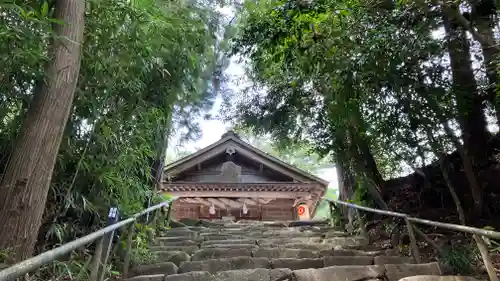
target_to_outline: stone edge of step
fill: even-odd
[[[294,278],[291,280],[303,281],[324,280],[322,279],[315,279],[315,277],[327,275],[329,276],[341,274],[353,274],[355,271],[362,272],[371,279],[382,278],[391,281],[414,281],[411,277],[424,276],[432,276],[434,279],[429,280],[420,278],[415,281],[477,281],[474,277],[469,277],[462,279],[457,279],[453,276],[443,276],[439,264],[435,262],[430,263],[416,264],[405,264],[415,268],[425,268],[427,271],[430,267],[434,267],[431,271],[424,274],[419,274],[401,277],[397,277],[397,270],[403,265],[386,264],[388,265],[350,265],[334,266],[319,268],[312,268],[293,270],[286,268],[266,268],[248,269],[230,270],[214,273],[210,273],[206,271],[194,271],[183,273],[168,275],[163,274],[145,275],[141,275],[125,279],[122,281],[171,281],[194,280],[198,281],[219,280],[222,275],[230,276],[238,276],[241,281],[252,274],[260,272],[266,272],[271,276],[271,272],[289,272],[289,278]],[[183,279],[192,275],[197,275],[206,277],[206,279],[195,279],[197,278]],[[398,279],[392,279],[387,275],[392,275]],[[278,278],[273,280],[277,281],[284,279]],[[440,277],[445,277],[444,280]],[[226,278],[221,279],[226,280]]]

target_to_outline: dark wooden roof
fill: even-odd
[[[194,153],[165,166],[164,174],[168,177],[173,177],[189,169],[226,151],[226,149],[230,148],[234,149],[236,153],[260,163],[270,169],[294,179],[295,181],[305,183],[318,183],[326,190],[328,182],[316,176],[288,164],[254,147],[240,139],[234,132],[230,131],[222,136],[220,140]]]

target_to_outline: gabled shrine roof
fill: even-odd
[[[201,163],[213,158],[229,149],[234,149],[236,153],[240,154],[245,157],[253,160],[277,172],[290,177],[298,182],[307,183],[319,183],[326,188],[328,186],[328,182],[318,177],[284,162],[279,159],[264,152],[240,139],[234,131],[229,131],[222,135],[220,140],[196,152],[171,163],[166,165],[164,171],[165,175],[175,176]]]

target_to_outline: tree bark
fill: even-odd
[[[482,215],[484,207],[483,192],[477,176],[474,170],[472,162],[469,155],[462,145],[457,137],[453,133],[451,129],[448,124],[444,121],[444,128],[446,133],[452,141],[452,142],[457,149],[461,158],[465,174],[467,179],[469,183],[469,188],[470,188],[473,201],[473,205],[472,212],[474,216],[479,217]]]
[[[496,64],[496,60],[498,59],[500,51],[498,49],[497,42],[494,33],[495,22],[492,14],[481,14],[485,12],[478,12],[485,8],[481,7],[483,1],[474,1],[470,1],[472,6],[471,19],[477,29],[478,33],[488,40],[480,42],[483,56],[484,58],[484,65],[486,72],[486,76],[488,80],[488,87],[486,93],[487,99],[495,109],[497,119],[497,123],[500,127],[500,98],[496,94],[496,88],[498,77]],[[484,1],[486,3],[489,1]]]
[[[449,53],[452,72],[453,85],[452,86],[456,100],[458,116],[457,117],[461,128],[465,151],[472,161],[476,172],[478,167],[488,164],[487,144],[490,136],[487,130],[485,116],[483,110],[482,100],[478,93],[477,85],[472,68],[472,64],[470,58],[470,52],[469,43],[466,37],[464,28],[460,26],[454,18],[450,18],[443,12],[443,20],[448,42],[447,48]]]
[[[9,252],[9,262],[17,262],[32,256],[43,214],[55,163],[65,127],[71,110],[81,62],[81,47],[83,39],[85,4],[84,0],[55,1],[55,18],[65,23],[54,25],[54,38],[49,50],[51,57],[46,69],[47,76],[45,80],[38,83],[20,135],[16,143],[0,184],[0,245],[0,250]]]

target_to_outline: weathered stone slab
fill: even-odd
[[[178,266],[171,262],[164,262],[162,263],[153,264],[147,265],[140,265],[133,268],[132,268],[131,272],[135,275],[150,275],[161,274],[165,275],[176,274],[178,271]]]
[[[263,232],[262,235],[264,237],[270,237],[277,238],[281,237],[284,238],[303,237],[322,237],[322,234],[318,233],[310,232],[290,231],[266,231],[268,232]]]
[[[153,275],[145,275],[137,276],[130,278],[125,279],[124,281],[164,281],[165,277],[165,275],[161,274],[157,274]]]
[[[198,246],[150,246],[150,250],[156,252],[175,251],[181,251],[190,254],[192,254],[200,249],[199,248]]]
[[[189,233],[194,232],[194,231],[190,229],[190,228],[186,226],[187,227],[183,227],[173,228],[166,231],[167,232],[173,234],[182,234],[178,236],[181,236],[185,233]]]
[[[479,281],[476,278],[468,276],[447,276],[427,275],[418,275],[416,276],[406,277],[399,280],[400,281]]]
[[[348,281],[365,280],[383,278],[385,273],[385,268],[382,266],[371,265],[371,266],[354,266],[339,266],[327,267],[319,269],[309,269],[295,270],[293,273],[296,281]]]
[[[325,256],[327,257],[323,257],[324,265],[326,267],[334,266],[355,265],[372,265],[373,263],[373,257],[367,256]]]
[[[378,256],[374,257],[374,264],[378,265],[393,264],[415,264],[415,262],[414,258],[410,257],[392,256]]]
[[[276,258],[274,259],[282,258],[319,258],[318,252],[309,250],[294,249],[280,248],[257,248],[252,251],[252,256],[256,257]]]
[[[155,239],[155,243],[156,241],[160,241],[170,243],[178,243],[179,246],[183,241],[194,241],[198,243],[198,244],[202,242],[201,241],[200,239],[196,239],[188,238],[180,236],[164,237],[160,236]]]
[[[222,234],[207,234],[203,236],[203,239],[206,241],[220,241],[241,239],[245,239],[244,238],[243,236],[237,236]]]
[[[224,244],[251,244],[255,246],[256,242],[256,240],[248,239],[233,239],[231,240],[226,240],[225,239]],[[218,240],[216,241],[206,241],[202,242],[201,247],[207,246],[220,244],[222,242]]]
[[[169,225],[172,228],[177,228],[186,227],[188,226],[184,224],[175,220],[171,219]]]
[[[332,238],[325,239],[324,238],[323,243],[332,245],[332,247],[337,246],[364,246],[369,244],[369,243],[368,239],[361,237],[334,237]]]
[[[269,245],[283,245],[289,243],[308,243],[306,244],[313,243],[320,243],[322,238],[318,237],[305,237],[301,238],[293,237],[294,238],[284,239],[272,239],[274,238],[268,239],[257,240],[258,245],[266,246]]]
[[[300,259],[290,258],[285,258],[283,259],[272,259],[271,262],[271,268],[288,268],[292,270],[304,269],[311,268],[320,268],[324,267],[323,260],[319,258],[304,258]]]
[[[179,269],[179,273],[194,271],[206,271],[212,273],[223,271],[245,269],[266,268],[270,268],[270,263],[268,259],[264,258],[238,257],[233,258],[219,259],[206,260],[202,261],[186,262],[182,263]]]
[[[174,240],[174,241],[168,239],[164,239],[164,237],[158,237],[153,243],[153,245],[166,246],[194,246],[198,247],[200,243],[201,242],[190,240],[184,239],[177,241]]]
[[[164,281],[215,281],[215,276],[208,272],[200,271],[195,271],[191,272],[188,272],[184,273],[165,276],[165,277]]]
[[[332,245],[328,244],[320,243],[286,243],[283,245],[279,247],[281,247],[295,249],[300,249],[318,251],[323,250],[327,250],[332,249]]]
[[[221,244],[217,244],[207,245],[203,247],[202,248],[202,249],[211,248],[220,248],[241,249],[252,249],[258,246],[255,244],[222,244],[223,241],[220,241]]]
[[[373,251],[364,251],[352,249],[339,249],[335,248],[331,250],[323,250],[319,252],[321,256],[372,256],[393,255],[397,255],[397,251],[392,249],[387,250]]]
[[[156,260],[159,262],[171,262],[178,266],[183,262],[186,261],[190,261],[190,255],[184,252],[180,251],[162,251],[158,252],[154,252],[155,257],[156,255]]]
[[[387,273],[386,274],[389,281],[397,281],[400,279],[411,276],[422,275],[441,275],[442,273],[438,263],[434,262],[433,263],[419,264],[389,264],[385,265]]]
[[[238,248],[240,249],[220,248],[206,248],[196,251],[191,257],[191,261],[198,261],[210,259],[224,258],[237,257],[250,257],[252,252],[250,249]]]
[[[288,269],[263,269],[261,268],[259,269],[234,270],[220,272],[215,274],[216,281],[267,281],[284,280],[283,278],[290,275],[290,281],[292,277],[292,271]]]
[[[182,228],[175,228],[173,229],[167,230],[163,232],[162,232],[160,236],[165,237],[183,237],[186,239],[198,239],[199,236],[197,232],[189,230]],[[183,229],[182,231],[176,231],[179,229]]]

